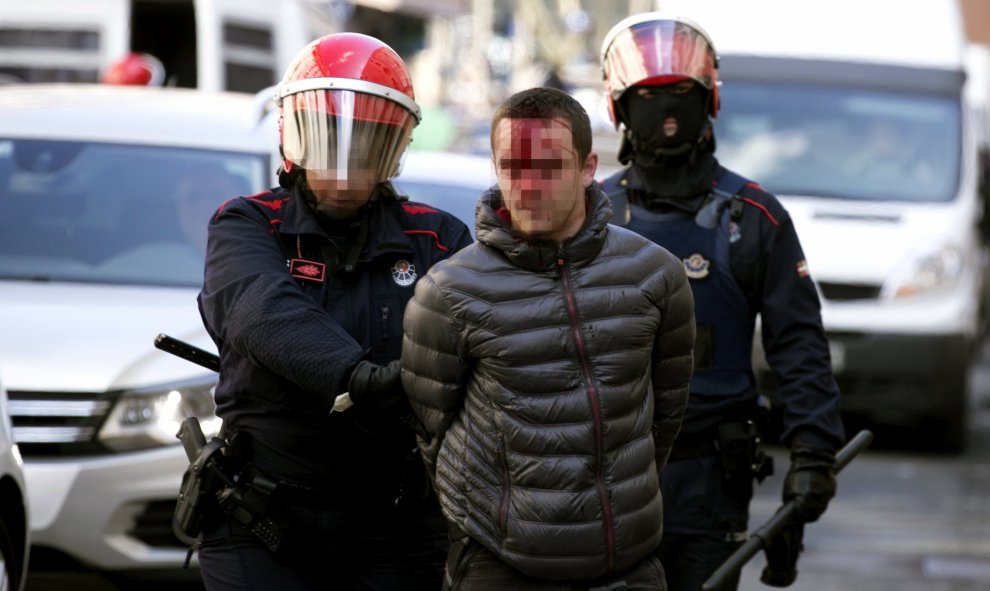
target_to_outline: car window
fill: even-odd
[[[267,188],[268,155],[261,153],[222,152],[169,147],[0,138],[0,269],[0,279],[22,279],[146,285],[191,286],[201,285],[208,220],[218,206],[232,196],[253,194]]]

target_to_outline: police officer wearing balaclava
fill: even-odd
[[[661,13],[645,13],[622,20],[606,36],[602,50],[602,64],[612,121],[623,133],[619,159],[626,167],[602,183],[615,204],[629,203],[625,215],[614,219],[665,247],[684,261],[696,303],[695,371],[683,427],[660,478],[664,500],[664,532],[659,552],[671,591],[695,591],[745,540],[754,481],[767,475],[767,458],[759,449],[759,426],[762,413],[751,362],[756,316],[760,316],[765,356],[777,379],[777,398],[784,407],[781,443],[789,448],[791,461],[784,483],[783,499],[797,501],[797,523],[786,531],[791,548],[800,547],[803,523],[817,521],[835,493],[835,452],[845,439],[839,412],[839,394],[831,369],[828,346],[821,321],[820,303],[791,219],[777,198],[756,184],[721,166],[716,158],[712,123],[720,109],[717,58],[710,37],[694,22]],[[794,573],[768,571],[763,579],[781,584]],[[739,574],[723,588],[736,589]]]

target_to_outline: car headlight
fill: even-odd
[[[884,290],[884,295],[889,299],[896,299],[909,297],[933,291],[951,288],[958,282],[962,274],[964,262],[961,252],[953,246],[943,246],[942,248],[915,259],[906,266],[901,273],[895,274]]]
[[[218,380],[214,375],[209,378],[126,391],[119,397],[99,433],[99,441],[111,450],[121,452],[178,444],[176,436],[181,420],[191,416],[197,417],[207,438],[218,434],[221,420],[216,416],[213,395]]]

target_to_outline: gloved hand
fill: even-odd
[[[830,500],[834,497],[836,490],[836,475],[835,454],[830,451],[797,445],[791,448],[791,465],[783,484],[783,499],[785,503],[793,499],[796,503],[796,520],[802,523],[814,522],[824,513]]]
[[[392,410],[408,406],[405,393],[401,383],[401,365],[399,360],[395,360],[383,366],[367,361],[361,361],[353,369],[349,378],[348,391],[351,399],[356,407],[378,410]]]

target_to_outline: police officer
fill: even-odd
[[[632,15],[611,29],[602,46],[602,65],[612,121],[622,132],[619,160],[627,166],[602,184],[616,203],[628,202],[628,227],[661,244],[683,260],[696,302],[695,370],[683,426],[661,478],[664,501],[664,533],[659,551],[671,591],[695,591],[745,539],[754,478],[766,476],[766,457],[758,449],[759,398],[754,381],[751,358],[756,316],[760,314],[765,355],[778,380],[777,396],[784,405],[782,443],[790,448],[791,463],[783,488],[783,500],[796,499],[800,524],[817,520],[835,493],[835,452],[845,439],[839,412],[839,394],[831,372],[828,348],[820,317],[820,303],[791,220],[779,200],[756,184],[721,166],[716,158],[712,123],[720,109],[716,50],[705,32],[689,20],[660,13]],[[736,589],[738,576],[725,588]]]
[[[468,227],[449,214],[399,197],[388,179],[395,174],[420,114],[406,66],[392,49],[372,36],[341,32],[316,39],[295,57],[275,93],[280,116],[281,185],[258,195],[234,198],[221,206],[210,221],[204,286],[198,299],[202,318],[220,353],[220,380],[214,395],[230,455],[245,466],[226,488],[236,490],[247,479],[254,503],[217,516],[204,528],[199,558],[207,589],[307,589],[420,590],[440,588],[447,530],[418,455],[400,375],[403,312],[418,276],[471,241]],[[247,526],[253,511],[279,515],[277,550]]]

